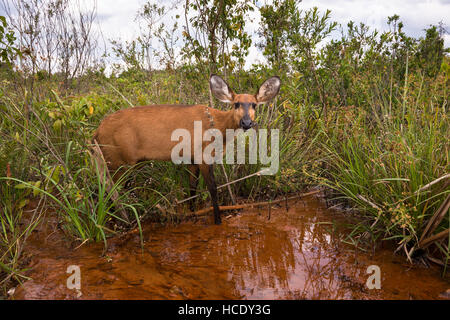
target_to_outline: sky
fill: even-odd
[[[351,20],[364,23],[381,31],[388,30],[387,17],[395,14],[399,15],[404,24],[404,30],[408,35],[419,37],[424,35],[424,29],[431,25],[442,21],[447,30],[450,31],[449,21],[450,13],[450,0],[386,0],[382,1],[376,0],[303,0],[300,4],[300,8],[305,10],[317,6],[322,13],[327,9],[331,9],[331,18],[344,26]],[[136,12],[147,1],[143,0],[98,0],[98,10],[99,22],[105,39],[116,39],[129,40],[137,37],[139,28],[136,19]],[[264,60],[259,50],[254,47],[250,51],[248,63]],[[259,15],[256,10],[252,15],[253,21],[247,28],[252,31],[257,31],[259,20]],[[446,48],[450,46],[450,35],[446,34],[444,39]],[[181,6],[166,18],[182,12]],[[167,3],[167,1],[157,1],[157,3]],[[258,1],[260,5],[266,1]],[[254,35],[254,43],[258,36]]]
[[[441,21],[448,26],[450,14],[450,0],[386,0],[382,1],[378,0],[303,0],[300,5],[300,9],[307,9],[316,6],[322,11],[329,9],[332,11],[332,18],[339,23],[346,25],[348,21],[363,22],[370,26],[375,27],[380,30],[387,29],[386,21],[388,16],[398,14],[405,25],[405,29],[409,34],[417,36],[423,34],[422,30],[431,24],[435,24]],[[136,34],[137,28],[135,20],[136,12],[147,0],[98,0],[98,13],[104,33],[109,37],[114,37],[121,36],[127,38],[131,37]],[[446,45],[450,46],[450,35],[446,36]],[[165,4],[171,1],[155,1],[153,2]],[[266,1],[259,1],[257,2],[262,4]],[[255,25],[259,21],[254,21]]]
[[[450,0],[330,0],[303,0],[298,7],[304,10],[317,6],[322,13],[327,9],[331,9],[331,18],[344,26],[351,20],[357,23],[361,22],[380,31],[388,30],[387,17],[395,14],[399,15],[404,24],[404,30],[408,35],[418,37],[423,36],[425,28],[442,21],[446,29],[450,32]],[[149,0],[97,0],[97,12],[99,28],[104,39],[110,48],[109,40],[131,40],[137,37],[139,33],[139,25],[136,19],[136,12]],[[264,59],[258,49],[253,45],[247,60],[247,65]],[[246,26],[248,31],[256,32],[260,19],[257,9],[249,16],[254,20]],[[183,9],[181,5],[166,16],[166,22],[170,23],[170,18],[176,14],[182,15]],[[166,5],[174,0],[150,0],[156,3]],[[446,34],[444,38],[446,47],[450,47],[450,35]],[[261,5],[272,0],[258,0],[258,5]],[[259,42],[258,36],[254,34],[252,43]],[[93,0],[79,0],[88,4]],[[180,25],[179,36],[182,31]]]

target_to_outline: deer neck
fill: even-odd
[[[226,131],[227,129],[231,129],[235,130],[239,128],[240,127],[236,125],[236,123],[234,119],[234,110],[223,111],[216,109],[212,109],[211,107],[210,111],[214,121],[214,128],[217,129],[222,133],[223,137],[227,136],[226,135]]]

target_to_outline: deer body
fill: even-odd
[[[171,141],[172,133],[177,129],[186,129],[194,138],[194,122],[199,120],[202,124],[202,137],[205,130],[216,129],[222,133],[223,141],[223,150],[225,150],[226,129],[235,129],[242,128],[246,130],[254,125],[256,105],[263,103],[271,99],[278,93],[280,82],[278,77],[273,77],[267,80],[259,89],[257,95],[243,94],[235,94],[219,76],[212,75],[210,79],[210,87],[212,92],[220,101],[234,104],[234,108],[228,111],[223,111],[202,105],[157,105],[138,107],[120,110],[106,117],[101,123],[94,135],[94,139],[100,147],[109,170],[115,172],[115,181],[119,178],[124,170],[123,165],[132,165],[145,160],[155,160],[170,161],[173,149],[179,141]],[[201,171],[210,193],[214,210],[214,218],[216,225],[221,223],[219,208],[217,202],[217,191],[212,166],[204,163],[189,165],[190,177],[190,194],[196,190],[198,176]],[[191,139],[192,149],[194,150],[194,139]],[[205,141],[202,148],[211,142]],[[193,209],[193,201],[190,208]]]
[[[213,127],[206,112],[207,105],[152,105],[120,110],[110,115],[102,121],[94,136],[100,145],[104,156],[107,161],[109,169],[114,170],[125,164],[132,165],[144,160],[160,160],[167,161],[171,160],[171,151],[178,141],[171,141],[171,133],[177,129],[187,129],[194,138],[194,121],[201,121],[203,132],[211,128],[218,129],[224,137],[226,129],[238,129],[233,117],[233,111],[224,111],[207,108],[214,122]],[[192,148],[194,142],[192,138]],[[210,142],[204,142],[205,145]]]

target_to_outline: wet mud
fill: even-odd
[[[450,288],[450,279],[440,277],[441,269],[436,267],[427,268],[419,265],[410,265],[403,256],[393,254],[392,248],[378,249],[374,252],[363,252],[344,242],[348,234],[348,218],[341,212],[328,209],[317,197],[308,198],[288,203],[288,211],[285,205],[273,205],[269,215],[267,208],[245,210],[238,214],[224,217],[222,226],[213,225],[209,217],[174,225],[166,226],[150,224],[143,226],[144,246],[140,245],[139,233],[135,232],[109,240],[107,252],[103,252],[103,244],[86,244],[74,248],[51,221],[41,225],[31,238],[26,249],[30,259],[29,271],[25,274],[32,278],[16,288],[12,299],[434,299],[445,298],[445,291]],[[67,287],[67,280],[72,274],[67,273],[67,268],[72,265],[80,267],[81,288],[79,292]],[[368,274],[367,270],[372,264],[380,267],[380,289],[369,289],[365,283],[372,273]]]

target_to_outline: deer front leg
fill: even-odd
[[[199,164],[200,170],[200,171],[207,185],[211,198],[214,211],[214,220],[215,224],[221,224],[221,220],[219,207],[217,203],[217,188],[213,172],[213,166],[211,165],[201,164],[200,166]]]

